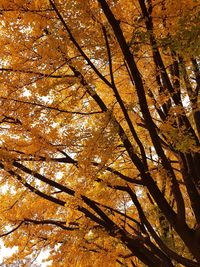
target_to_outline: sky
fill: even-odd
[[[10,257],[16,250],[17,252],[17,247],[11,248],[13,249],[9,248],[6,248],[4,245],[2,240],[0,240],[0,266],[4,267],[3,266],[3,259],[7,257]],[[42,267],[47,267],[51,264],[49,263],[45,263],[41,261],[43,260],[49,255],[48,251],[44,251],[46,252],[41,252],[37,258],[38,259],[34,262],[40,265]]]

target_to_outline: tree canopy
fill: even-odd
[[[186,0],[126,0],[32,0],[2,0],[0,4],[0,91],[0,203],[0,235],[5,245],[9,247],[17,246],[17,252],[3,262],[10,267],[17,262],[24,266],[36,266],[35,260],[41,251],[49,253],[49,266],[131,266],[170,267],[177,266],[200,267],[200,119],[199,100],[200,78],[199,58],[200,36],[200,6],[198,1]]]

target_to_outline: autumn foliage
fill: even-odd
[[[198,1],[186,0],[126,0],[32,0],[2,0],[0,4],[0,103],[0,204],[0,234],[5,246],[18,248],[10,258],[4,259],[5,266],[18,263],[22,266],[34,266],[37,258],[41,251],[48,254],[49,266],[97,266],[133,266],[168,267],[177,266],[196,267],[200,266],[200,120],[199,100],[200,80],[199,56],[200,52],[200,6]]]

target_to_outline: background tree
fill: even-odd
[[[1,192],[0,233],[6,246],[18,246],[18,252],[4,262],[5,264],[21,262],[29,267],[40,251],[48,250],[52,266],[183,266],[193,267],[200,265],[200,155],[199,147],[200,125],[199,96],[200,77],[199,64],[199,5],[196,1],[118,0],[81,0],[71,1],[57,0],[29,1],[1,1],[0,34],[1,49],[0,53],[1,61],[0,126],[1,144],[0,162],[1,172]]]

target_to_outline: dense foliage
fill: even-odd
[[[5,266],[18,263],[22,266],[36,266],[34,262],[41,251],[48,253],[51,266],[135,266],[166,267],[179,266],[200,267],[200,119],[199,100],[200,78],[199,60],[200,34],[200,6],[197,1],[187,0],[126,0],[32,0],[2,0],[0,4],[0,80],[1,84],[0,93],[0,147],[1,188],[0,203],[0,234],[5,245],[9,247],[17,246],[16,252],[8,259],[4,261]]]

